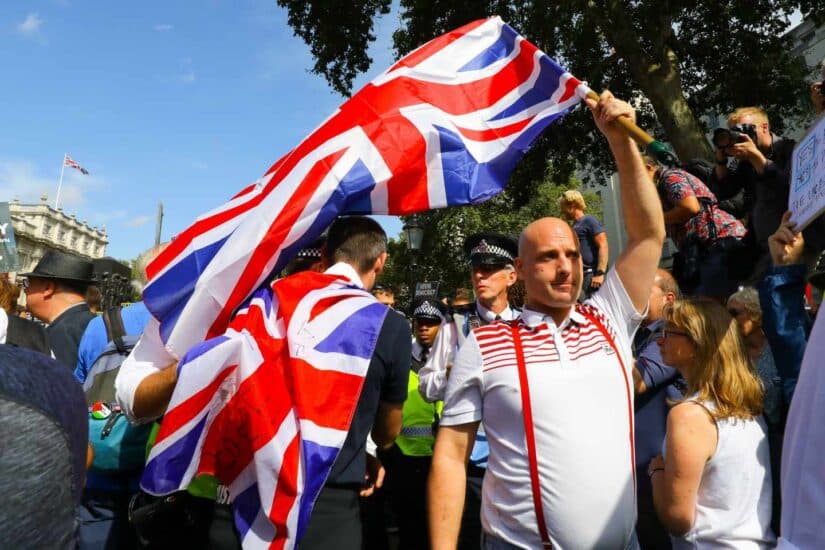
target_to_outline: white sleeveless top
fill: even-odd
[[[683,537],[672,537],[673,548],[677,550],[715,548],[756,549],[773,548],[776,543],[776,538],[770,527],[772,504],[772,493],[769,448],[764,420],[760,417],[750,420],[730,418],[716,421],[718,432],[717,450],[705,465],[697,495],[695,518],[691,530]],[[711,411],[715,410],[712,403],[695,401]]]

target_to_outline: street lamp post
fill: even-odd
[[[422,244],[424,235],[424,229],[417,215],[411,215],[402,228],[407,238],[407,249],[411,252],[409,293],[410,303],[410,312],[412,313],[414,293],[418,266],[417,261]]]

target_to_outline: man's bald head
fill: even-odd
[[[659,268],[656,272],[654,283],[657,286],[665,293],[673,293],[677,300],[681,298],[681,292],[678,283],[672,274],[667,270]]]
[[[560,235],[564,233],[568,234],[578,249],[579,243],[578,238],[570,225],[565,221],[559,218],[553,217],[545,217],[534,221],[525,227],[520,236],[518,243],[518,250],[519,256],[521,256],[523,247],[540,239],[542,235],[553,233]]]
[[[516,264],[518,274],[525,284],[528,308],[551,315],[558,323],[565,318],[578,299],[581,288],[583,271],[578,238],[569,225],[559,218],[547,217],[534,221],[523,230],[519,240],[519,257]]]
[[[645,318],[645,325],[663,318],[663,309],[666,304],[671,303],[681,298],[681,293],[677,282],[671,273],[663,269],[657,269],[653,284],[651,288],[648,304],[648,312]]]

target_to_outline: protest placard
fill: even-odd
[[[825,117],[820,117],[816,124],[798,144],[794,150],[792,158],[792,173],[788,207],[792,214],[791,220],[797,224],[796,230],[802,230],[821,214],[825,209]]]
[[[417,303],[424,300],[430,300],[435,301],[438,297],[438,292],[439,282],[419,282],[415,285],[414,298],[414,302]]]

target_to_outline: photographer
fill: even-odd
[[[769,265],[767,240],[779,225],[788,203],[791,162],[791,157],[795,141],[772,134],[766,113],[758,107],[742,107],[731,113],[728,119],[728,128],[716,128],[713,138],[716,166],[711,177],[711,188],[720,200],[720,206],[739,218],[746,218],[755,246],[754,255],[758,258],[754,276],[758,277]],[[732,167],[728,166],[730,157],[736,160]]]

